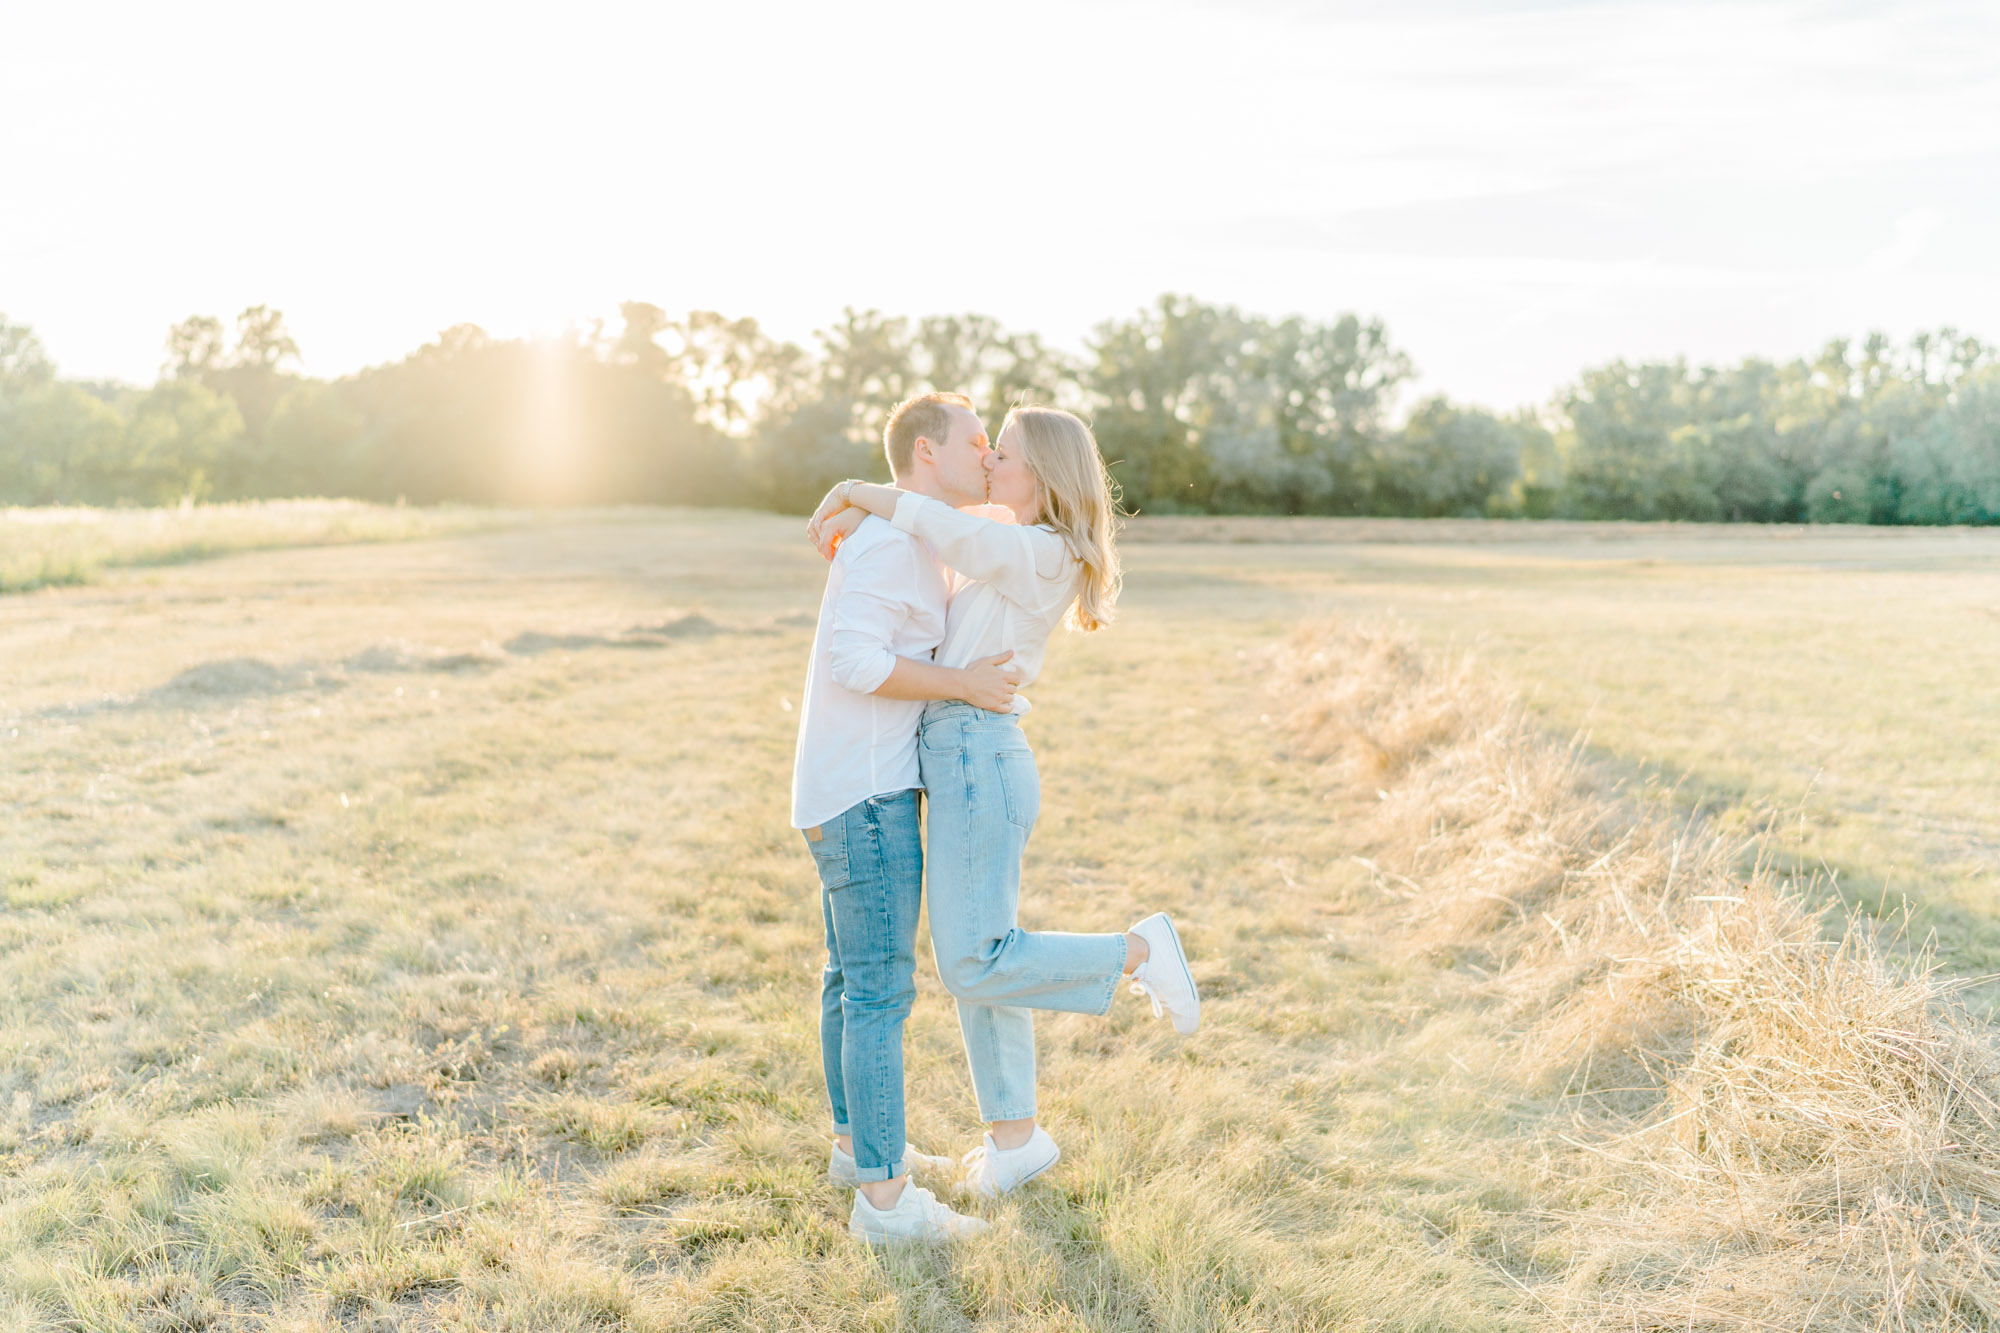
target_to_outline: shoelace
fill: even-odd
[[[912,1185],[907,1189],[918,1196],[919,1207],[926,1222],[947,1231],[956,1231],[960,1225],[961,1215],[956,1214],[928,1190]]]
[[[966,1169],[966,1184],[976,1187],[985,1180],[992,1167],[986,1145],[982,1143],[967,1152],[961,1160]]]
[[[966,1168],[965,1183],[979,1193],[985,1193],[980,1187],[985,1182],[993,1167],[986,1145],[982,1144],[968,1151],[960,1161]],[[1003,1152],[1021,1150],[995,1150]]]
[[[1146,964],[1140,964],[1133,974],[1133,979],[1129,987],[1130,993],[1144,996],[1150,1001],[1154,1018],[1163,1016],[1164,1008],[1157,994],[1149,983],[1142,976],[1146,968]]]

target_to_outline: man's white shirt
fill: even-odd
[[[842,543],[829,571],[807,673],[793,775],[792,823],[802,829],[818,827],[868,798],[921,786],[916,736],[924,702],[884,699],[871,693],[885,682],[900,656],[928,660],[944,638],[948,595],[944,572],[925,541],[872,516]]]

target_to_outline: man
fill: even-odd
[[[946,574],[925,542],[873,517],[842,544],[830,568],[808,668],[793,777],[793,825],[802,831],[820,875],[828,957],[822,984],[821,1052],[836,1134],[828,1172],[857,1188],[849,1232],[865,1241],[946,1240],[976,1234],[987,1224],[955,1212],[907,1178],[913,1154],[904,1139],[903,1027],[914,997],[914,945],[922,883],[919,801],[918,724],[925,700],[962,699],[995,709],[1009,707],[1018,673],[1004,666],[1008,653],[959,669],[938,668],[930,658],[945,634]],[[985,500],[986,433],[967,398],[930,393],[899,404],[885,429],[885,449],[897,485],[960,507]]]

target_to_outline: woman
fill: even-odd
[[[988,1198],[1024,1184],[1056,1164],[1060,1149],[1036,1121],[1033,1009],[1104,1014],[1124,976],[1186,1035],[1199,1025],[1199,998],[1176,929],[1165,913],[1155,913],[1120,935],[1025,932],[1016,924],[1022,855],[1041,805],[1036,761],[1018,722],[1030,705],[1017,694],[1009,712],[990,712],[961,701],[932,702],[922,716],[919,757],[928,803],[927,891],[932,939],[941,979],[955,998],[981,1116],[990,1125],[983,1146],[966,1155],[967,1185]],[[961,666],[1011,650],[1024,688],[1039,675],[1049,635],[1059,622],[1090,632],[1110,622],[1120,583],[1109,482],[1089,428],[1073,414],[1048,408],[1019,408],[1012,412],[986,460],[989,504],[1010,510],[1015,522],[1003,522],[888,486],[846,481],[831,492],[808,528],[818,546],[827,552],[872,513],[926,540],[955,575],[938,666]]]

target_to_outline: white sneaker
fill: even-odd
[[[983,1145],[968,1152],[962,1160],[968,1168],[965,1179],[967,1190],[980,1197],[990,1199],[1020,1187],[1052,1168],[1060,1160],[1060,1149],[1053,1139],[1038,1124],[1025,1144],[1013,1149],[999,1149],[990,1133],[985,1136]]]
[[[828,1175],[835,1183],[852,1188],[860,1184],[856,1161],[851,1154],[841,1149],[836,1141],[831,1146]],[[955,1164],[947,1157],[926,1154],[906,1144],[904,1162],[911,1171],[921,1168],[944,1171],[952,1169]]]
[[[1131,992],[1149,997],[1155,1017],[1170,1015],[1177,1033],[1188,1036],[1197,1030],[1200,1017],[1200,999],[1177,931],[1166,913],[1157,913],[1130,927],[1131,932],[1147,942],[1149,958],[1132,973]]]
[[[990,1228],[985,1220],[958,1213],[936,1199],[930,1191],[911,1183],[906,1183],[895,1205],[887,1210],[879,1210],[857,1189],[848,1229],[853,1237],[873,1245],[909,1242],[945,1242],[977,1236]]]

